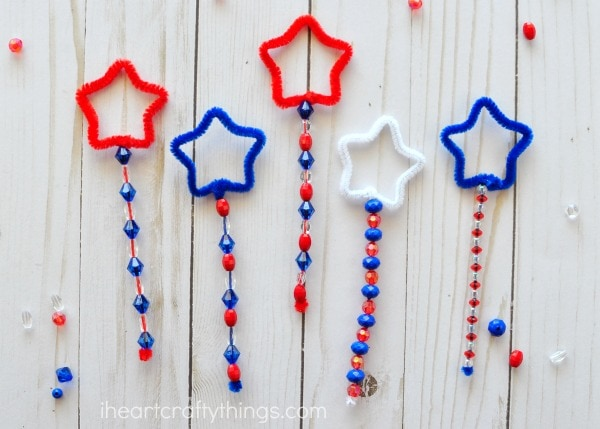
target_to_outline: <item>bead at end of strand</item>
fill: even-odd
[[[140,348],[139,351],[139,359],[142,361],[148,361],[152,358],[153,354],[153,353],[152,349],[142,348]]]

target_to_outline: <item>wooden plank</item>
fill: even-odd
[[[57,385],[55,369],[67,364],[78,374],[79,228],[80,148],[74,141],[73,135],[80,132],[71,103],[65,103],[65,94],[72,94],[76,88],[83,30],[81,1],[71,5],[21,4],[6,4],[0,17],[3,39],[3,54],[0,59],[1,81],[0,123],[3,131],[3,142],[0,146],[0,197],[3,202],[0,209],[0,271],[3,277],[3,303],[11,314],[2,328],[3,345],[0,351],[0,359],[3,363],[1,397],[3,404],[2,423],[8,427],[37,427],[42,420],[47,427],[73,427],[77,425],[78,385],[77,380],[64,387],[65,399],[57,402],[51,396],[51,389]],[[59,329],[51,323],[52,308],[50,296],[56,293],[62,297],[68,318],[67,325]],[[11,54],[4,44],[11,37],[20,37],[25,45],[21,54]],[[29,310],[33,318],[33,329],[25,332],[20,322],[22,310]]]
[[[530,42],[519,36],[519,117],[531,119],[536,137],[526,174],[521,175],[517,206],[517,221],[514,346],[524,351],[527,360],[525,365],[513,374],[510,417],[514,427],[596,427],[600,419],[597,387],[600,381],[597,361],[599,337],[597,326],[599,302],[597,294],[600,234],[595,224],[595,213],[600,208],[597,199],[592,197],[594,184],[598,182],[597,126],[600,116],[598,73],[600,69],[599,31],[593,17],[600,16],[600,8],[596,1],[559,3],[550,6],[542,2],[519,5],[520,24],[528,20],[535,22],[538,37]],[[567,350],[568,356],[561,366],[555,367],[548,360],[548,354],[560,349]],[[581,216],[572,222],[565,216],[564,208],[571,203],[578,204]]]

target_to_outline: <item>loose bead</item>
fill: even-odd
[[[216,209],[219,215],[223,217],[228,216],[230,207],[229,208],[229,204],[227,200],[223,198],[216,200]]]
[[[26,310],[22,311],[22,322],[24,329],[28,330],[32,328],[33,323],[33,319],[31,314],[29,310]]]
[[[376,307],[375,302],[369,299],[363,303],[362,308],[363,312],[367,314],[373,314],[375,311]]]
[[[229,253],[223,255],[222,262],[223,268],[227,271],[233,271],[235,267],[235,258],[233,254]]]
[[[362,394],[362,390],[361,386],[355,383],[353,383],[348,387],[347,392],[350,397],[354,398],[358,397]]]
[[[299,145],[301,150],[304,151],[309,151],[312,147],[312,136],[308,133],[302,133],[299,138]]]
[[[304,233],[300,235],[299,240],[299,247],[302,251],[306,252],[310,249],[312,242],[311,236],[306,233]]]
[[[14,53],[18,53],[22,51],[23,44],[22,40],[18,38],[13,38],[9,40],[8,45],[10,51]]]
[[[58,381],[62,383],[70,381],[74,378],[71,371],[69,367],[61,367],[56,370],[56,374]]]
[[[381,222],[381,217],[377,214],[370,214],[367,218],[367,222],[370,227],[374,228],[379,226]]]
[[[488,326],[488,330],[492,336],[496,336],[496,337],[500,336],[504,334],[506,330],[506,325],[504,321],[499,319],[494,319],[489,322]]]
[[[413,10],[417,10],[421,8],[422,6],[422,0],[408,0],[408,3],[409,7]]]
[[[351,366],[356,369],[362,369],[364,365],[364,359],[363,357],[358,355],[354,355],[351,359]]]
[[[523,361],[523,352],[519,350],[515,350],[510,354],[509,359],[509,364],[510,366],[515,368],[520,366]]]
[[[365,279],[368,284],[373,285],[377,283],[378,281],[378,274],[377,272],[373,270],[368,270],[365,275]]]
[[[549,355],[549,359],[552,364],[557,366],[561,364],[565,359],[567,356],[567,351],[563,350],[558,350]]]
[[[64,313],[57,311],[52,314],[52,322],[57,326],[62,326],[65,324],[66,320],[66,316]]]
[[[378,253],[378,247],[377,243],[373,242],[369,242],[366,246],[365,249],[367,255],[372,256],[376,256]]]
[[[370,337],[370,333],[368,329],[366,328],[362,328],[357,331],[357,339],[362,342],[367,342]]]
[[[304,301],[306,298],[306,291],[305,287],[299,284],[297,284],[294,289],[294,297],[296,301]]]
[[[522,29],[523,31],[524,36],[529,40],[533,40],[535,38],[536,34],[536,30],[535,25],[531,22],[525,22]]]
[[[236,325],[237,319],[237,314],[235,310],[233,309],[226,309],[224,315],[224,319],[225,323],[228,327],[232,327]]]
[[[306,182],[300,186],[300,191],[299,189],[300,196],[303,201],[308,201],[312,199],[313,195],[313,188],[311,184]]]
[[[61,398],[63,396],[63,392],[62,389],[58,388],[54,388],[51,393],[54,398],[57,399]]]
[[[227,369],[227,374],[230,380],[234,382],[239,381],[241,377],[241,371],[237,364],[230,364]]]

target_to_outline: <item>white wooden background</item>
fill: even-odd
[[[425,1],[422,10],[412,13],[404,0],[250,1],[215,0],[49,1],[6,1],[0,14],[0,40],[3,47],[12,36],[24,39],[23,53],[0,52],[0,288],[4,322],[0,325],[1,423],[2,428],[209,427],[211,418],[102,419],[102,407],[184,407],[193,404],[263,407],[326,407],[326,418],[304,419],[217,418],[212,427],[225,427],[589,428],[600,427],[600,284],[600,230],[594,223],[600,211],[597,139],[600,125],[600,2],[593,0]],[[365,367],[379,383],[376,394],[351,410],[345,406],[346,377],[361,299],[365,214],[361,207],[344,200],[337,191],[341,168],[335,144],[347,132],[365,132],[382,113],[396,116],[409,145],[426,153],[427,168],[410,183],[407,201],[397,213],[384,212],[378,311]],[[292,308],[298,230],[298,115],[292,110],[280,110],[271,101],[269,77],[256,52],[261,42],[281,34],[297,16],[311,12],[329,34],[352,42],[355,54],[343,77],[343,100],[333,108],[318,106],[313,117],[315,212],[308,288],[311,305],[304,321]],[[138,334],[133,282],[126,271],[127,243],[121,228],[124,221],[120,171],[111,151],[93,151],[86,142],[86,123],[73,98],[80,84],[100,77],[116,58],[131,58],[143,79],[163,84],[171,94],[167,107],[157,116],[157,140],[149,151],[135,151],[130,166],[138,221],[140,257],[146,265],[143,278],[152,305],[149,314],[150,331],[157,338],[152,362],[138,362],[136,342]],[[211,105],[223,106],[238,123],[263,128],[269,141],[257,162],[257,185],[250,194],[230,195],[232,235],[236,242],[239,315],[237,334],[244,388],[238,396],[227,391],[223,351],[227,342],[220,299],[224,286],[219,250],[220,222],[210,198],[193,200],[186,187],[185,170],[167,151],[172,137],[189,130]],[[475,98],[490,95],[506,114],[532,126],[536,138],[520,160],[518,185],[492,195],[486,208],[483,307],[475,375],[468,379],[459,372],[464,336],[473,191],[458,189],[452,179],[453,161],[437,139],[442,126],[464,120]],[[279,55],[288,94],[306,90],[308,63],[312,90],[325,90],[332,54],[313,43],[308,57],[305,31],[300,40]],[[104,134],[141,131],[140,114],[146,101],[123,83],[97,96]],[[502,174],[502,159],[514,138],[487,118],[463,141],[469,158],[468,171],[489,170]],[[386,193],[406,161],[394,156],[386,134],[377,146],[357,153],[356,185],[374,183]],[[197,159],[212,158],[206,174],[237,176],[244,148],[230,149],[215,141],[196,146]],[[55,368],[67,363],[77,376],[60,401],[51,398]],[[65,302],[68,324],[59,330],[50,322],[52,293],[59,293]],[[484,328],[488,320],[498,316],[509,322],[510,333],[492,341]],[[524,350],[525,363],[511,372],[506,361],[512,347]],[[535,21],[538,36],[527,42],[519,29],[525,20]],[[557,349],[568,350],[568,359],[554,368],[546,356]],[[21,310],[31,310],[35,325],[29,333],[21,327]],[[568,203],[578,203],[582,215],[573,223],[563,212]]]

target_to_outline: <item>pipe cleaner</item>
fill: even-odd
[[[375,325],[375,318],[373,314],[376,308],[374,300],[380,293],[377,269],[380,265],[380,260],[377,256],[379,251],[378,242],[382,237],[382,232],[379,228],[381,221],[380,211],[385,207],[391,210],[397,209],[403,204],[406,186],[409,180],[416,176],[423,168],[425,163],[425,158],[423,154],[405,145],[403,141],[397,121],[391,116],[382,116],[376,121],[368,132],[364,134],[352,134],[342,137],[338,144],[338,150],[343,166],[343,170],[340,183],[340,191],[346,198],[354,200],[363,199],[367,200],[364,206],[367,213],[367,228],[364,235],[368,242],[365,248],[366,254],[362,261],[363,267],[366,271],[365,276],[366,285],[362,286],[361,293],[366,299],[361,307],[363,312],[357,319],[359,328],[356,334],[357,341],[353,342],[350,347],[353,353],[350,363],[353,368],[345,375],[350,383],[347,389],[348,396],[346,403],[351,406],[356,405],[356,399],[363,394],[362,384],[365,378],[364,365],[364,356],[369,350],[368,340],[371,334],[369,328]],[[390,130],[394,147],[399,154],[415,162],[396,179],[394,199],[387,198],[379,193],[376,188],[370,186],[363,189],[350,189],[353,167],[348,147],[352,145],[368,145],[374,142],[387,124]]]
[[[320,104],[331,106],[337,103],[341,97],[341,82],[340,75],[352,57],[352,48],[350,44],[342,40],[329,36],[314,17],[310,15],[303,15],[296,19],[283,35],[269,40],[262,43],[259,49],[259,55],[271,75],[272,85],[272,97],[276,105],[281,108],[297,107],[297,111],[302,121],[302,132],[299,138],[299,143],[301,154],[298,161],[302,169],[301,176],[300,196],[302,201],[298,211],[302,219],[301,232],[298,243],[300,250],[296,262],[300,271],[297,277],[296,285],[294,290],[295,308],[299,313],[305,313],[308,303],[306,296],[306,272],[312,262],[309,252],[312,242],[310,231],[310,220],[315,211],[311,201],[313,194],[313,188],[311,182],[311,168],[315,160],[310,151],[312,147],[312,137],[310,133],[310,117],[314,111],[313,104]],[[281,70],[269,52],[270,50],[285,47],[295,38],[305,26],[317,40],[325,46],[341,51],[341,55],[335,62],[329,74],[330,89],[331,93],[327,95],[308,90],[303,94],[284,97]]]
[[[130,243],[130,257],[127,269],[135,279],[136,293],[133,305],[140,315],[140,325],[141,333],[137,341],[140,347],[139,352],[139,360],[146,361],[151,360],[154,337],[149,333],[146,315],[150,302],[144,294],[144,288],[141,281],[141,276],[144,266],[138,255],[136,240],[140,228],[135,219],[133,207],[133,201],[137,192],[130,182],[128,164],[132,153],[130,149],[136,148],[143,149],[147,148],[153,143],[155,136],[153,117],[166,103],[168,99],[168,93],[162,86],[142,80],[131,62],[125,59],[118,59],[112,64],[101,78],[83,85],[76,93],[76,100],[88,122],[88,142],[92,148],[99,150],[117,146],[115,157],[122,167],[123,183],[119,191],[126,203],[125,211],[126,215],[126,221],[123,230]],[[97,112],[88,97],[92,94],[111,85],[121,72],[125,73],[134,87],[140,91],[158,97],[145,110],[143,114],[143,125],[144,135],[141,139],[128,135],[114,135],[101,139],[99,137],[99,120]]]
[[[256,158],[265,145],[266,138],[262,130],[255,128],[241,126],[235,123],[224,110],[218,107],[213,107],[207,111],[198,126],[192,130],[175,137],[171,143],[171,152],[185,167],[188,171],[187,177],[189,190],[195,197],[203,197],[213,193],[216,200],[216,211],[222,217],[223,233],[218,245],[223,253],[222,265],[227,274],[227,288],[221,299],[225,306],[224,321],[229,330],[229,343],[223,355],[228,363],[227,372],[229,379],[229,389],[233,392],[239,392],[242,388],[240,368],[237,363],[240,353],[235,344],[234,333],[234,327],[237,322],[237,315],[235,307],[239,299],[234,289],[236,284],[233,274],[236,262],[233,252],[235,242],[229,234],[229,204],[225,197],[225,192],[247,192],[251,190],[255,181],[253,168]],[[224,178],[216,179],[203,186],[197,187],[197,171],[194,161],[182,151],[181,146],[197,139],[204,135],[215,118],[233,135],[243,137],[255,139],[243,161],[244,182],[237,182]]]
[[[512,186],[516,180],[517,166],[517,159],[530,144],[533,138],[533,132],[527,125],[507,118],[490,98],[482,97],[475,101],[466,122],[447,126],[441,132],[440,136],[442,144],[448,149],[455,159],[454,179],[460,188],[476,188],[475,200],[476,206],[473,216],[472,247],[470,251],[472,255],[472,262],[470,266],[471,278],[469,285],[471,292],[468,302],[466,348],[464,352],[465,362],[461,369],[465,375],[471,376],[474,370],[473,365],[475,342],[477,338],[476,327],[479,320],[477,316],[480,303],[479,290],[482,286],[481,277],[483,267],[480,261],[483,250],[481,246],[481,238],[483,234],[481,223],[485,216],[483,211],[484,203],[488,200],[487,191],[504,190]],[[507,154],[504,179],[489,173],[480,173],[465,179],[465,166],[466,160],[464,152],[450,137],[456,134],[465,133],[473,128],[483,108],[487,109],[494,120],[508,130],[522,135]],[[494,336],[500,336],[505,332],[506,328],[505,322],[499,319],[493,319],[488,326],[489,332]]]

